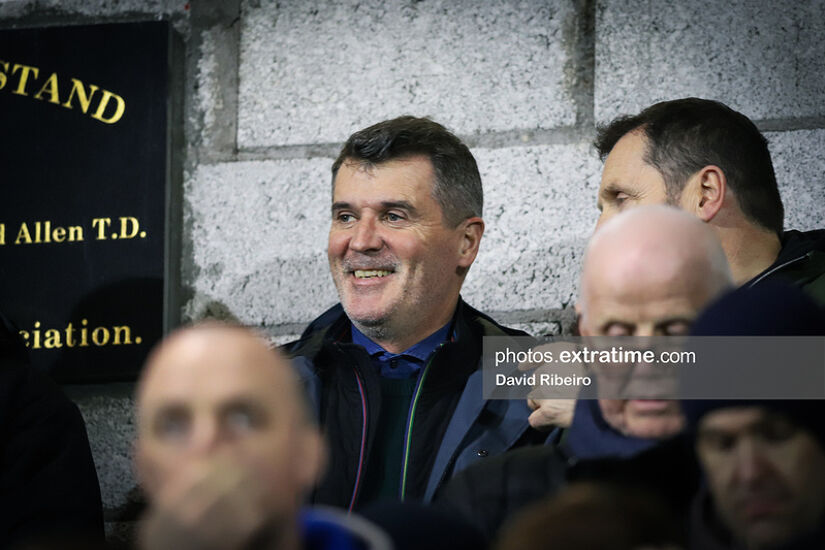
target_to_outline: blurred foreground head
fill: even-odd
[[[675,208],[663,206],[642,206],[619,214],[602,225],[592,238],[586,251],[580,286],[581,300],[580,332],[584,336],[671,336],[686,335],[693,320],[708,303],[733,284],[725,255],[714,233],[697,218]],[[599,404],[604,418],[613,428],[626,435],[644,438],[663,438],[677,433],[682,427],[683,419],[677,402],[662,400],[634,400],[602,399]]]
[[[213,528],[229,518],[224,512],[238,515],[238,521],[293,522],[302,498],[318,476],[322,463],[322,445],[320,435],[309,419],[297,381],[289,364],[263,340],[247,329],[212,323],[179,330],[163,341],[150,355],[140,380],[137,397],[138,438],[136,446],[136,465],[138,477],[149,498],[150,506],[177,515],[181,522]]]

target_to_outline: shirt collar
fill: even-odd
[[[447,340],[449,330],[452,320],[451,320],[437,331],[402,352],[397,354],[393,354],[385,350],[378,344],[374,342],[365,335],[352,323],[352,343],[364,347],[370,356],[372,356],[380,353],[392,356],[409,356],[417,359],[421,361],[425,361],[437,346]]]

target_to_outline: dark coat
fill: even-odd
[[[525,443],[542,441],[545,437],[530,428],[527,419],[530,413],[525,401],[483,400],[481,361],[483,336],[526,336],[523,332],[504,327],[459,300],[453,326],[453,338],[436,350],[429,368],[422,369],[416,387],[417,403],[407,422],[407,431],[410,435],[410,451],[405,497],[430,501],[436,492],[453,474],[486,457],[494,456]],[[308,394],[330,446],[329,470],[313,496],[313,502],[352,509],[357,507],[364,471],[370,467],[369,457],[381,409],[380,379],[365,350],[350,342],[350,322],[339,303],[310,324],[299,341],[285,347],[306,386]]]
[[[83,419],[76,405],[68,399],[52,381],[28,365],[25,350],[13,325],[0,315],[0,431],[0,548],[30,540],[60,540],[68,542],[79,538],[99,543],[103,538],[103,523],[100,490]]]
[[[815,299],[821,306],[825,306],[825,228],[816,231],[801,232],[794,230],[784,232],[781,241],[782,247],[776,260],[769,268],[746,284],[746,286],[752,286],[764,280],[776,280],[789,282],[803,289],[807,294]]]

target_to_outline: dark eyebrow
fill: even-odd
[[[711,427],[711,428],[699,426],[697,433],[697,437],[701,439],[709,439],[725,437],[736,437],[736,430],[727,430],[720,428]]]
[[[184,402],[175,401],[173,402],[169,402],[162,405],[155,411],[155,415],[158,416],[165,414],[173,414],[188,413],[189,409],[188,404]]]
[[[412,214],[417,212],[416,208],[410,203],[406,201],[385,201],[381,203],[382,207],[386,210],[393,209],[399,209],[404,210]]]
[[[417,210],[410,202],[401,200],[402,201],[384,201],[380,203],[383,210],[396,209],[401,209],[413,214],[417,213]],[[334,212],[342,210],[354,209],[352,205],[347,202],[340,201],[332,204],[331,211]]]
[[[259,403],[252,399],[244,397],[238,397],[229,400],[221,404],[219,408],[220,412],[224,412],[241,409],[246,409],[252,411],[262,411],[262,407]]]

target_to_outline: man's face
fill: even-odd
[[[289,509],[296,502],[312,474],[303,469],[301,462],[307,460],[303,437],[311,432],[301,420],[294,383],[286,378],[289,366],[282,363],[257,339],[239,330],[222,328],[194,331],[175,337],[160,350],[147,368],[138,399],[139,435],[137,445],[137,464],[139,477],[150,498],[154,498],[171,483],[217,459],[226,460],[256,476],[272,509]]]
[[[759,407],[739,407],[724,409],[709,413],[701,420],[697,438],[697,452],[707,478],[717,513],[737,538],[751,548],[765,548],[784,543],[817,527],[825,515],[825,452],[810,433],[798,427],[782,416]]]
[[[713,292],[703,279],[677,267],[651,265],[640,266],[638,270],[618,272],[607,268],[590,270],[586,294],[580,328],[583,336],[677,336],[687,334],[692,321],[713,296]],[[599,403],[605,420],[615,429],[626,435],[645,438],[664,438],[678,433],[683,425],[683,417],[678,402],[669,400],[613,399],[600,399]]]
[[[459,270],[464,222],[454,229],[445,225],[441,209],[432,195],[433,167],[426,157],[413,157],[407,159],[391,161],[367,168],[359,164],[344,161],[335,177],[328,254],[331,272],[340,298],[348,317],[361,328],[386,327],[395,332],[414,331],[423,326],[434,331],[449,320],[455,307],[462,279]],[[419,339],[429,334],[420,334]]]
[[[605,160],[597,201],[598,207],[601,213],[596,226],[597,228],[613,216],[630,207],[648,204],[667,204],[668,200],[664,179],[659,171],[644,161],[646,139],[640,131],[632,131],[624,136],[618,141]]]

